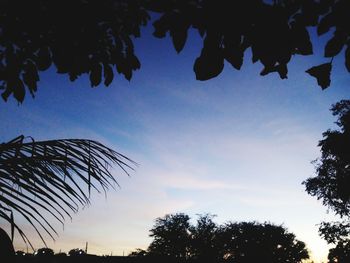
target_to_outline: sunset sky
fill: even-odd
[[[64,231],[58,224],[59,236],[55,242],[48,240],[48,245],[56,251],[67,251],[77,247],[84,248],[85,242],[89,241],[89,253],[118,255],[127,254],[136,248],[146,248],[151,240],[148,235],[156,217],[161,217],[168,213],[183,212],[188,214],[195,220],[196,214],[207,213],[216,214],[215,221],[220,224],[229,221],[267,221],[277,224],[282,224],[300,240],[305,242],[316,262],[326,259],[329,246],[318,236],[317,225],[323,220],[331,220],[335,218],[318,200],[306,194],[302,181],[314,175],[314,168],[310,162],[320,156],[317,144],[322,137],[322,132],[334,127],[334,118],[329,111],[330,106],[341,99],[347,99],[349,78],[344,68],[343,54],[334,61],[334,72],[330,89],[323,91],[317,86],[316,81],[305,73],[308,68],[328,61],[322,58],[325,36],[313,47],[317,57],[295,57],[289,67],[288,80],[280,80],[276,73],[260,78],[261,64],[251,64],[251,56],[248,50],[241,71],[236,71],[228,63],[218,77],[206,82],[196,81],[192,68],[194,60],[200,53],[201,41],[197,33],[193,30],[183,51],[178,55],[172,46],[170,39],[159,40],[151,36],[151,28],[146,28],[142,33],[143,37],[135,42],[135,49],[142,65],[129,82],[118,75],[110,87],[90,88],[88,77],[84,76],[72,84],[65,75],[57,75],[54,68],[42,74],[35,100],[28,94],[23,104],[18,105],[13,98],[6,103],[1,102],[0,119],[2,123],[1,141],[7,141],[21,134],[40,140],[64,138],[83,138],[97,140],[126,155],[140,164],[129,178],[115,167],[113,172],[122,188],[109,191],[107,197],[93,192],[90,206],[79,211],[71,222],[67,220]],[[26,222],[18,219],[37,248],[44,246]],[[24,249],[24,245],[18,237],[15,242],[18,249]],[[0,226],[9,231],[9,226],[0,220]]]

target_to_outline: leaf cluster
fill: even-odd
[[[23,102],[27,90],[33,97],[36,93],[41,71],[45,71],[53,64],[59,73],[67,74],[72,82],[85,73],[89,76],[92,88],[103,82],[108,87],[117,73],[123,75],[126,79],[130,80],[134,71],[140,68],[140,62],[134,52],[133,39],[140,36],[140,28],[146,25],[154,12],[159,14],[153,24],[155,37],[163,38],[169,35],[177,52],[181,52],[185,45],[190,28],[197,30],[203,39],[202,49],[193,67],[197,80],[207,80],[217,76],[222,72],[226,61],[238,70],[242,67],[245,51],[251,49],[253,63],[259,62],[264,66],[260,74],[264,76],[276,71],[282,79],[287,78],[289,63],[295,54],[305,56],[313,54],[313,48],[308,29],[316,26],[318,35],[334,32],[325,47],[324,58],[332,58],[339,55],[345,47],[345,66],[350,72],[350,44],[349,40],[350,26],[350,2],[346,0],[281,0],[268,2],[261,0],[216,0],[173,0],[169,1],[155,0],[107,0],[103,1],[91,0],[57,0],[47,1],[37,0],[31,1],[5,0],[0,2],[0,84],[4,101],[13,95],[18,102]],[[318,84],[324,89],[330,85],[332,64],[328,62],[308,69],[306,72],[317,79]]]

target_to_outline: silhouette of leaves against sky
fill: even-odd
[[[345,46],[345,66],[350,72],[349,37],[350,28],[349,24],[350,2],[346,0],[317,0],[294,1],[288,0],[274,1],[270,4],[260,0],[221,1],[205,0],[183,1],[137,0],[133,1],[119,0],[94,1],[90,0],[64,1],[31,1],[8,0],[0,2],[0,87],[3,91],[1,95],[5,102],[11,95],[19,102],[23,102],[27,91],[34,97],[37,90],[41,72],[47,70],[53,65],[59,74],[68,75],[70,80],[74,81],[83,74],[89,75],[91,87],[95,87],[102,83],[107,86],[111,84],[116,74],[120,74],[130,81],[134,72],[142,66],[134,51],[134,38],[140,37],[141,27],[146,26],[151,19],[151,13],[157,13],[156,19],[153,23],[155,37],[163,38],[169,35],[176,51],[180,53],[186,42],[190,28],[197,29],[203,40],[203,45],[199,56],[194,62],[194,72],[197,80],[207,80],[217,76],[222,72],[225,59],[237,70],[241,69],[245,51],[250,48],[253,54],[253,63],[259,62],[263,65],[262,76],[275,72],[283,79],[287,78],[289,61],[296,55],[304,56],[313,54],[313,48],[307,27],[317,27],[318,35],[323,35],[334,29],[334,35],[330,37],[325,47],[324,57],[333,57],[339,55]],[[317,79],[318,83],[325,90],[330,84],[330,74],[332,67],[319,65],[306,71]]]

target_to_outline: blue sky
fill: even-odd
[[[84,76],[72,84],[65,75],[57,76],[54,67],[43,74],[34,100],[28,94],[23,104],[19,106],[13,99],[1,105],[0,118],[3,129],[0,135],[1,141],[6,141],[21,134],[40,140],[60,138],[85,138],[97,140],[125,154],[140,164],[130,178],[115,168],[114,172],[121,188],[108,193],[107,200],[103,195],[93,194],[91,206],[81,210],[60,232],[55,243],[49,241],[48,245],[58,251],[84,246],[89,241],[89,252],[100,254],[118,254],[127,253],[136,248],[146,248],[151,240],[148,235],[156,217],[161,217],[167,213],[186,212],[195,220],[197,214],[209,212],[218,216],[214,219],[219,223],[230,221],[268,221],[283,225],[305,242],[317,263],[326,257],[328,248],[325,242],[318,237],[316,224],[335,217],[314,198],[307,195],[301,182],[312,175],[314,171],[311,162],[320,155],[317,145],[323,131],[334,126],[335,120],[329,111],[331,104],[346,98],[349,78],[343,67],[343,56],[334,61],[335,72],[330,88],[322,92],[315,80],[303,72],[310,67],[328,61],[319,57],[295,58],[289,67],[288,80],[280,80],[277,74],[260,77],[261,64],[252,64],[248,51],[241,71],[236,71],[228,64],[217,78],[204,82],[196,81],[192,68],[194,60],[199,54],[201,46],[199,38],[194,31],[181,54],[177,55],[169,39],[158,40],[150,36],[152,30],[145,28],[142,39],[136,41],[136,52],[142,63],[141,70],[136,72],[130,82],[117,75],[110,87],[90,88],[88,78]],[[323,54],[323,37],[314,48],[315,54]],[[33,234],[34,244],[39,247],[43,246]],[[23,221],[23,226],[31,233],[29,226]],[[17,248],[24,245],[17,239]]]

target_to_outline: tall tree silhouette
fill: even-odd
[[[304,183],[308,193],[322,200],[323,204],[329,207],[342,217],[345,216],[350,216],[350,148],[348,147],[350,144],[350,100],[343,100],[333,105],[331,109],[333,115],[339,117],[336,123],[340,130],[329,130],[323,133],[323,139],[319,143],[322,155],[319,159],[315,161],[317,177],[307,179]]]
[[[339,251],[350,246],[345,244],[350,243],[350,151],[349,147],[350,143],[350,100],[343,100],[332,106],[331,110],[338,119],[335,123],[339,128],[339,130],[329,130],[323,133],[323,139],[319,143],[321,150],[321,157],[315,161],[316,171],[317,176],[307,179],[304,183],[307,191],[310,195],[315,196],[322,201],[324,205],[328,207],[341,217],[342,222],[323,222],[320,226],[319,231],[322,237],[329,243],[337,244],[337,248],[332,252]]]
[[[16,229],[26,244],[31,245],[30,241],[17,222],[19,217],[23,217],[35,230],[45,244],[44,232],[53,239],[57,233],[51,222],[55,220],[63,225],[66,217],[71,218],[71,212],[77,212],[79,207],[88,205],[91,189],[105,192],[110,186],[114,188],[117,182],[109,169],[111,165],[116,165],[128,174],[128,170],[133,169],[135,163],[125,156],[95,141],[78,139],[68,139],[44,141],[25,140],[25,136],[20,136],[8,142],[0,144],[0,217],[8,222],[11,226],[11,236],[12,240]]]
[[[288,64],[295,54],[304,56],[313,54],[313,47],[307,27],[317,27],[318,36],[334,31],[325,47],[324,58],[334,58],[345,48],[345,67],[350,71],[349,23],[350,2],[346,0],[278,0],[274,1],[252,0],[220,0],[195,0],[191,1],[181,0],[164,1],[160,0],[107,0],[103,1],[91,0],[55,0],[49,1],[35,0],[31,1],[3,0],[0,4],[0,86],[3,90],[2,97],[6,101],[12,94],[19,103],[24,100],[26,89],[34,97],[41,71],[45,71],[53,64],[59,74],[67,74],[72,82],[84,73],[89,75],[92,87],[99,85],[103,81],[107,87],[113,80],[115,73],[123,74],[126,79],[130,80],[134,71],[140,68],[140,62],[134,53],[133,39],[140,36],[140,28],[149,22],[153,11],[159,14],[153,24],[155,37],[162,38],[169,35],[177,52],[182,50],[186,42],[189,28],[197,29],[203,40],[203,47],[194,63],[194,71],[198,80],[205,80],[218,76],[223,69],[225,60],[237,70],[241,68],[246,50],[250,48],[253,54],[252,62],[261,62],[263,68],[260,74],[265,75],[276,71],[282,79],[287,78]],[[325,63],[310,68],[306,72],[317,79],[318,84],[324,89],[330,85],[330,77],[332,66],[332,59],[326,59]]]

